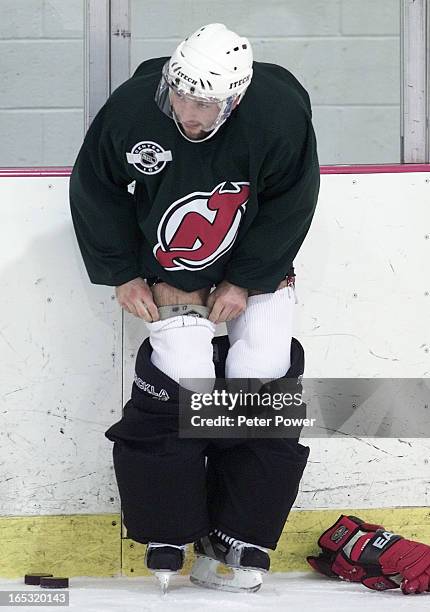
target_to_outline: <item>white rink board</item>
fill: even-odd
[[[338,377],[417,378],[430,376],[430,173],[323,175],[318,208],[310,231],[296,260],[298,304],[296,322],[296,334],[305,348],[305,377]],[[308,439],[304,442],[311,447],[311,453],[294,508],[310,510],[318,508],[351,507],[429,506],[430,501],[429,465],[430,439],[356,439],[349,437],[335,440]]]
[[[68,208],[68,178],[1,178],[0,189],[3,213],[0,253],[2,288],[0,338],[0,475],[0,515],[30,515],[119,512],[119,500],[112,467],[111,444],[103,435],[109,425],[120,418],[122,406],[129,398],[136,351],[147,334],[144,322],[125,313],[123,338],[121,309],[115,301],[113,288],[91,285],[81,260]],[[362,175],[324,175],[316,217],[296,262],[298,301],[295,334],[305,347],[306,377],[428,377],[430,373],[430,332],[427,324],[430,305],[428,264],[430,256],[430,173]],[[429,440],[347,439],[305,441],[312,449],[295,507],[301,509],[356,507],[425,506],[430,501],[428,477]],[[220,325],[217,333],[225,333],[225,325]]]
[[[306,351],[306,377],[430,377],[430,327],[428,323],[430,311],[430,173],[416,173],[345,175],[323,175],[318,208],[310,231],[296,260],[297,283],[300,302],[298,312],[297,331]]]
[[[121,310],[111,298],[112,288],[91,285],[83,268],[75,241],[68,204],[68,178],[0,178],[0,194],[2,205],[0,276],[2,289],[0,335],[0,415],[0,515],[31,515],[115,512],[119,507],[116,484],[111,463],[111,445],[102,435],[108,426],[121,412]]]

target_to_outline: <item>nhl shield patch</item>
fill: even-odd
[[[165,150],[157,143],[150,141],[143,141],[134,145],[131,152],[126,152],[127,162],[131,164],[140,172],[149,175],[156,174],[163,170],[167,162],[172,160],[172,154],[170,150]]]

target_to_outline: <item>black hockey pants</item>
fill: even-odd
[[[113,459],[122,505],[123,517],[128,537],[143,544],[152,541],[179,544],[189,543],[217,528],[238,539],[274,550],[298,491],[299,483],[309,455],[309,448],[300,444],[297,439],[194,439],[178,437],[178,385],[153,365],[150,361],[151,347],[147,338],[139,349],[136,364],[136,376],[150,386],[133,384],[132,397],[125,406],[123,418],[106,432],[106,436],[114,442]],[[213,338],[216,377],[224,377],[225,358],[229,347],[228,336]],[[291,349],[291,367],[286,376],[297,377],[302,374],[304,365],[303,350],[299,342],[293,338]],[[168,401],[156,401],[153,394],[162,389],[168,394]]]

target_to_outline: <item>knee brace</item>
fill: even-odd
[[[226,378],[261,378],[274,380],[285,375],[290,367],[290,355],[292,335],[293,314],[295,301],[294,292],[290,292],[290,286],[271,293],[260,294],[249,297],[245,311],[238,317],[226,323],[230,343],[230,347],[226,361]]]
[[[191,305],[159,306],[160,320],[152,323],[147,323],[150,335],[150,343],[153,349],[151,360],[154,365],[182,386],[193,391],[203,393],[212,391],[215,379],[215,368],[213,360],[213,350],[212,341],[217,326],[207,319],[208,310],[205,306]]]

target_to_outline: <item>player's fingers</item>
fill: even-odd
[[[215,301],[215,302],[210,313],[208,318],[211,322],[216,323],[217,323],[223,308],[222,304],[218,301]]]
[[[216,299],[216,294],[215,296],[213,291],[208,297],[205,305],[210,309],[212,309]]]
[[[216,323],[220,323],[232,320],[241,314],[245,309],[240,306],[234,305],[229,305],[225,304],[220,306],[220,309]]]
[[[235,315],[236,310],[233,308],[224,307],[224,308],[221,314],[220,321],[218,322],[225,322],[231,320]]]
[[[142,300],[140,300],[135,303],[137,313],[139,317],[143,319],[147,322],[152,322],[158,320],[159,318],[158,310],[155,304],[150,302],[145,302]]]
[[[145,303],[147,309],[151,317],[153,322],[158,321],[160,318],[158,309],[155,303],[153,302],[148,302],[150,303]]]
[[[232,311],[225,320],[226,321],[230,321],[238,317],[242,312],[242,310],[237,310],[237,309],[233,311]]]
[[[221,310],[217,320],[216,323],[222,323],[226,322],[228,317],[230,313],[230,311],[225,305]]]
[[[148,310],[147,306],[144,302],[139,300],[135,302],[135,306],[137,314],[138,317],[143,319],[147,322],[151,322],[152,318]]]
[[[131,303],[127,303],[123,305],[124,310],[125,310],[131,314],[135,315],[133,316],[138,316],[135,306]]]

